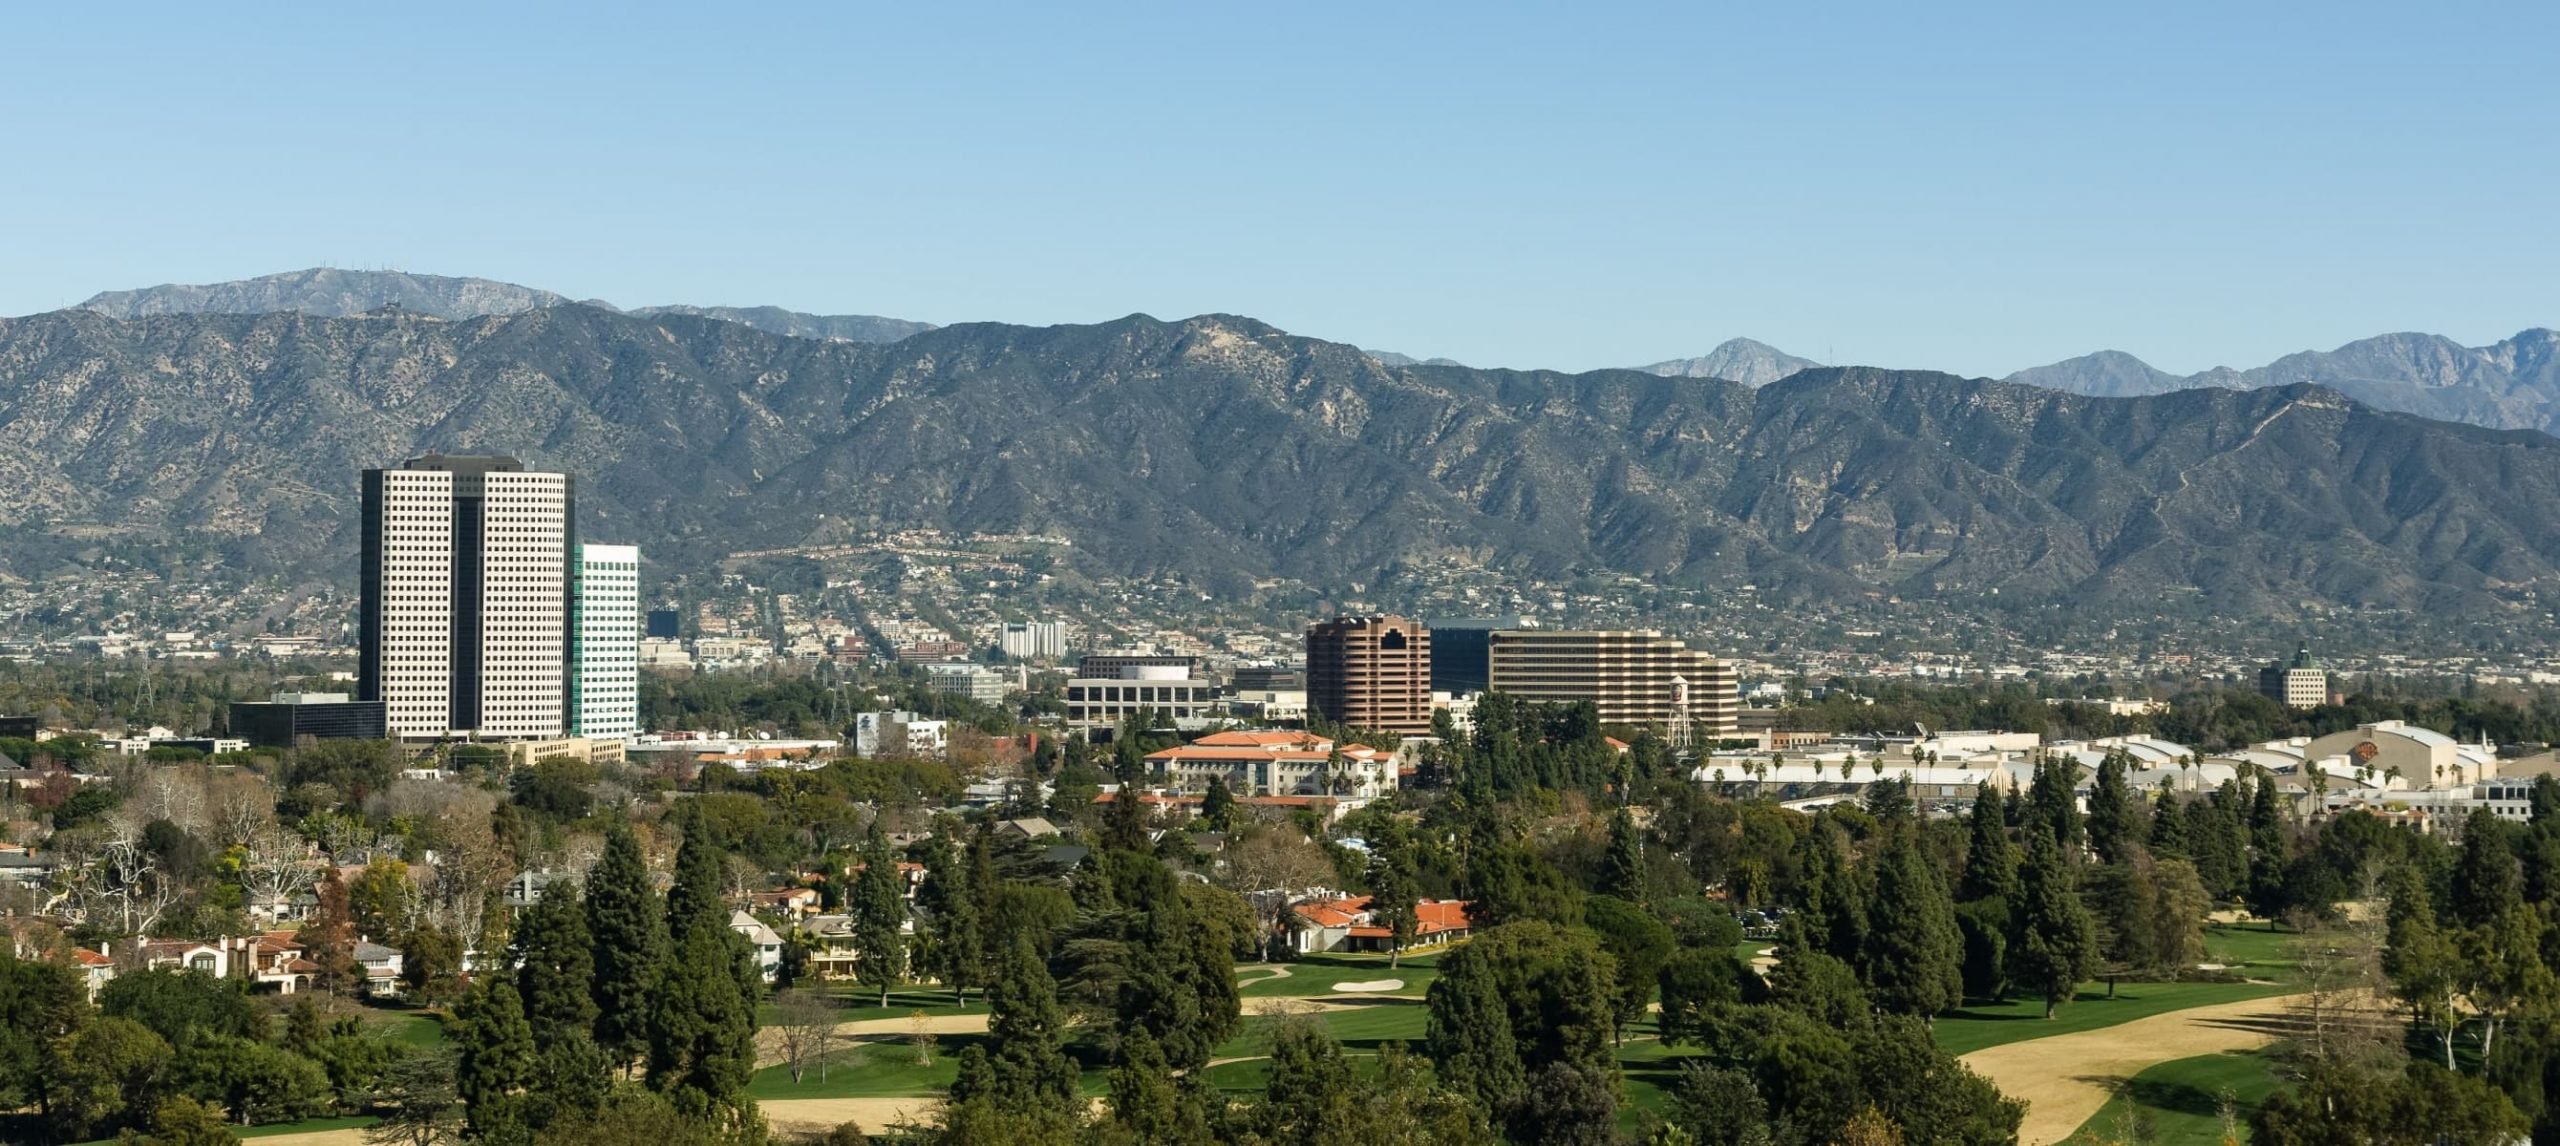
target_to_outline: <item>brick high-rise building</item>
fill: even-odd
[[[1340,617],[1311,627],[1306,638],[1306,677],[1309,709],[1328,720],[1357,728],[1408,735],[1428,735],[1431,726],[1430,631],[1417,621],[1395,616]]]

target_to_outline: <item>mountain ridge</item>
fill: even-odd
[[[576,300],[552,291],[482,278],[319,267],[211,284],[173,284],[98,293],[76,307],[124,319],[164,314],[297,312],[326,317],[346,317],[389,307],[448,320],[511,314],[575,303],[607,310],[622,309],[601,300]],[[817,315],[770,306],[740,307],[673,304],[630,309],[629,313],[644,316],[670,312],[716,318],[791,336],[887,343],[932,328],[933,324],[869,315]]]
[[[1645,372],[1667,377],[1712,378],[1735,382],[1750,386],[1762,386],[1822,364],[1786,353],[1772,346],[1747,338],[1736,337],[1719,344],[1705,356],[1668,360],[1637,368]]]
[[[40,575],[76,538],[110,537],[135,562],[349,574],[356,473],[428,450],[508,452],[580,475],[582,530],[641,544],[670,568],[702,568],[733,551],[842,543],[875,528],[1063,534],[1097,573],[1180,577],[1238,597],[1275,575],[1335,590],[1414,562],[1454,562],[1545,579],[1604,572],[1690,586],[1755,583],[1773,604],[1887,594],[1983,610],[2209,608],[2230,617],[2287,615],[2303,603],[2502,615],[2560,588],[2560,440],[2426,421],[2306,385],[2101,399],[2003,381],[1861,367],[1807,369],[1762,387],[1628,371],[1560,372],[1388,366],[1367,352],[1230,315],[1045,327],[960,323],[884,344],[789,337],[706,317],[569,305],[451,321],[408,312],[151,315],[126,321],[79,310],[0,320],[0,480],[25,493],[0,507],[16,575]]]

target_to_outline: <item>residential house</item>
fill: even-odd
[[[747,912],[741,910],[733,912],[729,922],[730,928],[747,939],[754,948],[760,973],[764,981],[771,982],[776,978],[781,961],[783,939],[771,927]]]
[[[82,948],[74,948],[72,954],[73,961],[81,973],[89,1000],[95,1004],[104,986],[115,977],[116,969],[114,960],[103,953]]]
[[[814,888],[790,888],[780,890],[752,893],[747,897],[752,909],[759,913],[795,917],[812,914],[819,909],[822,895]]]
[[[813,943],[809,964],[809,974],[816,979],[852,979],[858,974],[859,958],[855,946],[855,924],[852,916],[845,914],[825,914],[811,917],[802,924],[802,931]]]
[[[310,920],[318,910],[318,897],[311,888],[306,887],[280,892],[256,892],[247,897],[244,909],[249,918],[268,924],[297,924]]]
[[[400,949],[376,943],[360,938],[354,946],[353,957],[362,970],[365,978],[364,990],[367,994],[377,997],[389,997],[399,994],[403,969],[403,954]]]
[[[535,904],[551,883],[567,880],[573,889],[580,885],[580,875],[574,871],[526,870],[510,880],[503,891],[503,903],[511,914],[521,913]]]
[[[144,940],[139,943],[135,951],[136,960],[144,970],[187,970],[200,971],[218,978],[230,977],[232,965],[230,948],[227,944],[187,940]],[[105,950],[105,954],[113,957],[113,950]]]
[[[323,968],[309,958],[295,931],[278,929],[242,941],[245,964],[239,964],[243,976],[249,980],[252,990],[271,988],[284,995],[309,988]]]
[[[0,882],[10,882],[29,887],[41,886],[48,882],[60,865],[54,854],[36,852],[31,849],[10,848],[0,851]]]
[[[1385,953],[1394,949],[1393,933],[1372,908],[1369,896],[1308,900],[1293,907],[1290,943],[1301,954],[1335,951]],[[1405,951],[1448,944],[1467,937],[1472,927],[1465,902],[1454,900],[1423,900],[1416,904],[1414,938]]]
[[[1044,818],[1033,817],[1004,821],[997,826],[997,832],[1028,839],[1034,839],[1059,835],[1059,828]]]

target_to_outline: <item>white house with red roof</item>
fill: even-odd
[[[1386,953],[1394,949],[1393,929],[1373,910],[1370,896],[1307,900],[1293,906],[1291,945],[1300,954],[1340,951]],[[1455,942],[1471,934],[1472,926],[1465,902],[1456,900],[1422,900],[1416,904],[1414,938],[1403,950],[1409,951]]]

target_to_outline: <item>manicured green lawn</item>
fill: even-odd
[[[1427,1009],[1421,1001],[1399,999],[1351,1009],[1315,1013],[1309,1016],[1325,1024],[1350,1053],[1373,1053],[1387,1042],[1399,1041],[1418,1048],[1422,1042],[1427,1022]],[[1213,1049],[1212,1059],[1266,1056],[1271,1053],[1277,1020],[1271,1016],[1252,1014],[1250,1005],[1239,1034]]]
[[[370,1127],[379,1122],[378,1118],[371,1116],[348,1116],[316,1119],[293,1123],[284,1123],[245,1128],[233,1127],[234,1133],[242,1139],[253,1139],[281,1135]]]
[[[1317,997],[1337,994],[1336,983],[1400,980],[1404,986],[1384,994],[1419,998],[1437,976],[1436,964],[1439,952],[1406,955],[1393,969],[1385,956],[1320,954],[1285,963],[1237,965],[1235,972],[1243,998]],[[1273,968],[1288,970],[1286,978],[1271,974]]]
[[[2281,984],[2163,983],[2124,983],[2117,986],[2115,998],[2107,999],[2104,984],[2084,985],[2074,1001],[2060,1008],[2053,1019],[2044,1019],[2042,1000],[2014,999],[1998,1004],[1975,1004],[1939,1017],[1933,1030],[1940,1045],[1958,1056],[1988,1047],[2019,1041],[2102,1028],[2173,1011],[2278,995],[2289,989]]]
[[[387,1041],[403,1047],[417,1049],[436,1047],[444,1041],[444,1025],[436,1016],[422,1012],[390,1015],[378,1024]]]
[[[2215,926],[2206,933],[2207,960],[2225,964],[2236,973],[2265,982],[2119,983],[2111,1000],[2104,983],[2089,983],[2049,1021],[2042,1017],[2042,1001],[2019,998],[2000,1004],[1974,1004],[1939,1017],[1934,1029],[1940,1045],[1958,1055],[2009,1042],[2101,1028],[2176,1010],[2286,994],[2293,967],[2291,945],[2298,937],[2292,931],[2267,932],[2262,924],[2244,928]]]
[[[2065,1146],[2091,1146],[2110,1141],[2140,1141],[2159,1146],[2221,1146],[2220,1095],[2227,1089],[2233,1100],[2235,1117],[2242,1123],[2278,1085],[2261,1052],[2231,1052],[2159,1063],[2130,1079],[2125,1090],[2065,1142]]]
[[[2218,925],[2208,929],[2204,938],[2209,961],[2223,963],[2257,978],[2275,978],[2295,961],[2292,946],[2299,938],[2299,933],[2289,930],[2268,931],[2263,924],[2252,924],[2245,927]]]

